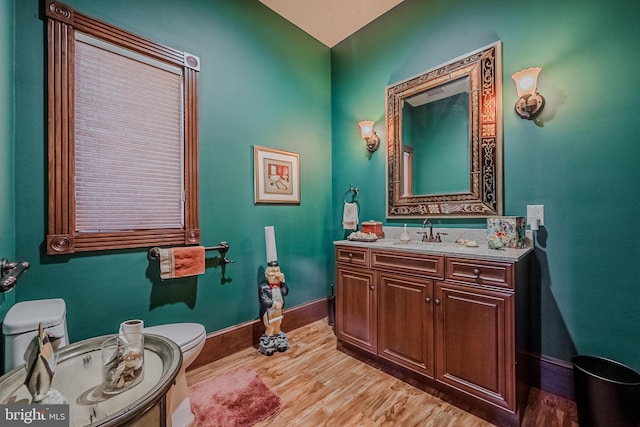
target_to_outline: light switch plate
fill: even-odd
[[[537,230],[539,226],[544,226],[544,205],[527,205],[527,223],[530,224],[532,230]]]

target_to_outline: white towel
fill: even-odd
[[[344,202],[343,223],[343,228],[346,230],[357,230],[358,224],[358,208],[355,202],[350,203]]]

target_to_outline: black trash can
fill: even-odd
[[[573,371],[579,422],[580,427],[640,427],[640,374],[620,363],[606,358],[582,355],[578,355],[572,359],[574,370]]]

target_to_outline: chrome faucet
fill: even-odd
[[[427,218],[423,221],[422,226],[422,228],[425,229],[428,222],[429,226],[429,231],[428,236],[426,231],[418,232],[422,234],[423,234],[422,241],[425,242],[441,242],[440,232],[439,234],[438,232],[434,238],[433,231],[433,225],[431,221]]]

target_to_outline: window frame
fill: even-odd
[[[155,246],[196,244],[200,242],[199,215],[198,151],[198,76],[201,62],[198,57],[154,42],[76,11],[66,5],[50,0],[46,1],[48,62],[47,66],[48,116],[48,222],[46,241],[46,250],[49,255]],[[184,193],[184,219],[182,228],[172,228],[120,231],[106,231],[78,232],[75,226],[74,171],[74,53],[75,31],[80,32],[162,62],[183,68]]]

